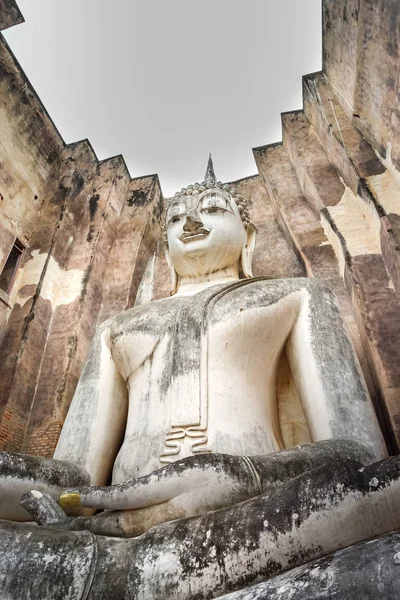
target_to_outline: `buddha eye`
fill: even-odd
[[[219,207],[215,206],[209,206],[211,207],[207,207],[203,209],[202,208],[202,212],[204,212],[208,214],[215,213],[222,210],[224,210]]]

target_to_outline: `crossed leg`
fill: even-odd
[[[340,470],[343,460],[352,460],[361,465],[368,463],[364,446],[350,440],[338,439],[300,446],[268,455],[250,457],[219,454],[204,454],[191,457],[167,465],[148,475],[116,485],[100,487],[90,486],[68,490],[61,495],[59,502],[62,507],[81,506],[104,510],[93,517],[80,517],[68,518],[54,508],[48,510],[48,519],[44,516],[46,509],[42,507],[40,521],[34,504],[40,504],[40,496],[25,495],[22,504],[40,524],[74,530],[88,529],[96,534],[129,537],[138,536],[158,524],[172,520],[201,515],[214,510],[230,506],[256,496],[325,464],[329,464],[330,468]]]

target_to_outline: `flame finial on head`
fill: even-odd
[[[214,170],[213,162],[211,153],[210,153],[208,161],[206,173],[205,172],[204,182],[207,184],[215,184],[217,181]]]

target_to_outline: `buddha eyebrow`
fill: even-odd
[[[214,193],[210,193],[203,197],[199,205],[199,208],[215,207],[233,213],[233,210],[230,201],[226,197],[219,194]]]
[[[181,214],[182,214],[186,212],[187,208],[185,205],[178,203],[167,208],[167,219],[170,215]]]

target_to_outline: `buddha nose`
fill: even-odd
[[[189,215],[186,218],[185,225],[184,223],[183,230],[186,232],[193,232],[203,226],[203,224],[200,220]]]

